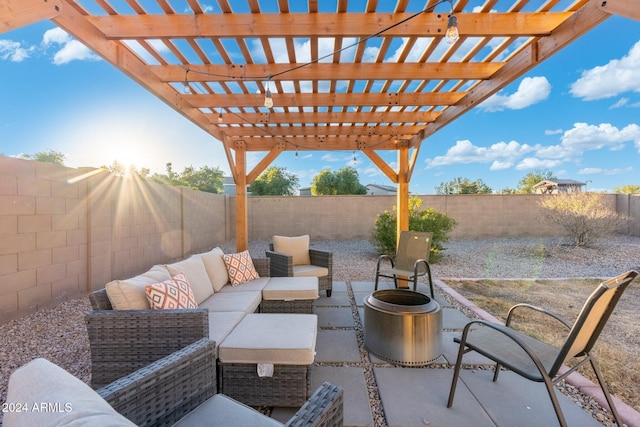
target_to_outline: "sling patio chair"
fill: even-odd
[[[591,365],[618,427],[623,424],[596,362],[590,353],[600,334],[625,289],[640,272],[640,267],[634,267],[630,271],[601,283],[588,298],[575,321],[572,325],[553,312],[527,304],[517,304],[509,310],[505,325],[474,319],[463,328],[462,337],[453,339],[460,344],[447,406],[452,407],[456,387],[462,362],[463,355],[471,351],[475,351],[496,362],[493,382],[497,381],[501,365],[506,368],[531,381],[544,382],[559,422],[562,427],[567,425],[553,387],[588,361]],[[515,330],[510,326],[515,312],[521,309],[529,309],[547,315],[563,324],[568,331],[566,341],[558,347],[545,343]],[[564,363],[575,358],[577,363],[563,373],[559,372]]]
[[[396,254],[394,258],[388,255],[382,255],[378,257],[376,268],[375,285],[374,290],[378,289],[379,277],[393,278],[396,289],[398,286],[398,280],[403,280],[409,282],[413,282],[413,290],[416,291],[418,277],[427,275],[431,293],[431,297],[434,298],[434,293],[430,267],[428,263],[433,232],[401,231]],[[381,268],[383,260],[388,260],[390,264],[390,268]]]

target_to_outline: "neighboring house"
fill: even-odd
[[[586,183],[568,179],[558,179],[556,180],[544,180],[536,184],[532,188],[535,193],[542,194],[566,194],[580,192],[582,191],[582,186],[586,186]]]
[[[397,191],[395,187],[383,185],[373,184],[369,184],[365,186],[368,195],[396,195]]]
[[[234,181],[233,177],[224,177],[223,186],[223,194],[229,195],[231,196],[235,196],[236,192],[236,185]]]

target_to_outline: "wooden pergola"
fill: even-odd
[[[362,152],[398,187],[398,230],[408,229],[409,183],[424,140],[615,13],[640,20],[640,0],[455,0],[449,1],[423,0],[421,8],[409,10],[409,0],[326,1],[310,0],[219,0],[208,2],[201,0],[0,0],[0,33],[48,18],[223,144],[236,186],[237,250],[246,250],[248,240],[246,187],[284,151],[339,150]],[[457,19],[459,38],[450,40],[445,37],[452,13]],[[250,151],[265,153],[256,166],[249,170],[245,159]],[[380,156],[385,149],[397,152],[397,165],[395,169]],[[273,107],[264,107],[267,90],[272,94]]]

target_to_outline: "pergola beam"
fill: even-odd
[[[609,14],[613,14],[625,17],[631,19],[635,20],[640,21],[640,0],[605,0],[600,2],[600,8]]]
[[[232,38],[236,37],[275,38],[293,37],[303,38],[321,35],[333,37],[363,37],[380,32],[412,16],[408,13],[354,13],[230,14],[223,14],[117,15],[90,16],[86,17],[110,39],[163,39],[169,34],[174,38]],[[518,12],[514,13],[457,13],[460,35],[466,37],[532,36],[549,34],[554,28],[570,16],[571,12]],[[385,37],[424,37],[443,36],[447,25],[448,13],[434,13],[422,14],[384,32]]]
[[[230,127],[224,128],[224,132],[229,136],[236,137],[249,137],[268,136],[271,130],[277,131],[278,135],[282,137],[299,136],[314,136],[318,137],[335,136],[365,136],[367,137],[375,135],[399,136],[412,135],[419,131],[424,126],[371,126],[369,127],[361,126],[288,126],[280,127],[276,129],[271,126],[247,126],[238,127]]]
[[[294,123],[307,124],[367,123],[381,123],[385,124],[406,123],[413,124],[422,123],[426,124],[435,120],[442,113],[430,111],[373,111],[367,112],[301,112],[271,111],[267,113],[224,113],[220,122],[218,113],[206,113],[210,120],[211,124],[222,124],[226,125],[237,124],[290,124]],[[374,127],[386,127],[377,125]]]
[[[44,20],[50,19],[59,15],[62,11],[63,5],[61,1],[55,0],[4,0],[0,2],[0,33],[6,32],[24,26]]]
[[[382,107],[454,105],[467,93],[463,92],[392,92],[388,93],[300,93],[296,94],[288,93],[272,93],[274,108],[283,107],[297,107],[301,105],[308,107],[325,107],[335,105],[342,105],[366,107],[371,106]],[[236,108],[247,107],[258,108],[264,105],[264,95],[258,94],[235,94],[229,95],[206,94],[188,95],[186,100],[193,108]]]
[[[503,64],[502,62],[446,63],[434,62],[422,63],[381,63],[373,65],[368,63],[331,63],[275,64],[245,64],[241,66],[235,66],[212,64],[201,64],[185,66],[173,65],[156,65],[149,67],[163,82],[184,82],[187,67],[188,69],[187,78],[189,82],[224,82],[248,80],[267,80],[267,77],[273,75],[273,81],[307,81],[311,80],[326,81],[351,80],[387,80],[391,76],[396,80],[464,79],[469,80],[481,80],[490,78]]]

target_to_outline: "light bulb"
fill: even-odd
[[[183,90],[184,94],[192,94],[192,90],[187,80],[185,80],[183,84],[184,86]]]
[[[264,107],[268,108],[272,108],[273,106],[273,101],[270,89],[268,87],[265,94]]]
[[[219,123],[223,121],[223,116],[222,111],[219,111],[218,117],[218,121]]]
[[[448,23],[447,28],[445,35],[445,40],[446,38],[447,43],[452,44],[456,42],[459,38],[459,34],[457,26],[458,24],[457,17],[453,14],[451,14],[448,19]]]

